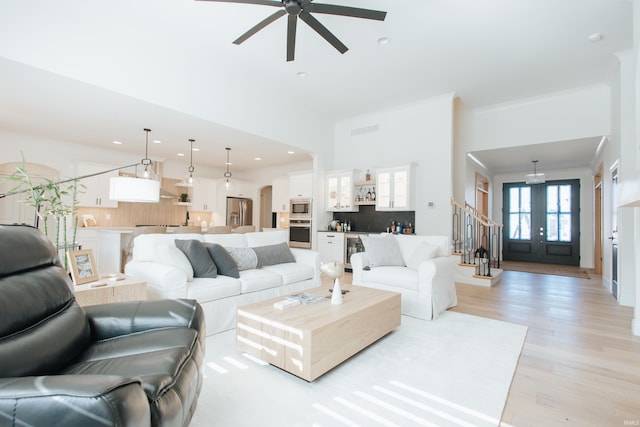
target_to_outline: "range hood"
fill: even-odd
[[[179,196],[169,191],[164,189],[165,188],[160,188],[160,198],[167,199],[177,199],[180,197]]]
[[[163,163],[158,161],[152,161],[151,166],[161,184],[159,197],[163,199],[179,199],[178,195],[166,189],[162,188],[163,167]]]

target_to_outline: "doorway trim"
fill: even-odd
[[[601,275],[603,268],[603,245],[604,239],[603,208],[603,163],[600,163],[594,176],[594,273]]]

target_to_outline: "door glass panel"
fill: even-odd
[[[383,172],[378,174],[377,190],[377,202],[380,206],[389,207],[391,206],[390,202],[391,198],[391,174],[387,172]]]
[[[510,189],[509,235],[511,239],[518,240],[531,240],[531,196],[530,187],[514,187]]]
[[[351,204],[351,180],[349,176],[344,176],[340,178],[339,200],[339,204],[341,208],[349,207]]]
[[[405,171],[399,171],[395,173],[394,180],[394,206],[399,207],[408,206],[408,173]]]
[[[332,210],[337,208],[338,194],[337,192],[338,188],[338,178],[332,177],[327,179],[327,210]]]
[[[547,185],[547,208],[546,217],[547,231],[546,240],[552,242],[571,242],[571,207],[572,203],[571,196],[571,185]]]
[[[547,213],[553,213],[558,212],[558,186],[547,186]]]

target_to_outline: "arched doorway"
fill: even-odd
[[[259,213],[260,211],[258,227],[256,231],[260,231],[264,229],[273,228],[275,227],[274,215],[272,211],[272,185],[263,186],[259,191],[260,206]]]

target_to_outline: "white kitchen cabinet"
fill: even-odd
[[[234,179],[229,179],[229,184],[227,187],[226,179],[219,180],[218,191],[221,191],[225,198],[228,197],[232,197],[253,198],[255,184],[251,182]]]
[[[212,212],[216,210],[217,184],[216,180],[204,178],[196,178],[193,183],[191,201],[191,210],[196,211]]]
[[[345,248],[344,237],[344,233],[338,232],[318,232],[318,240],[317,249],[319,253],[321,262],[337,261],[342,262],[344,261],[344,252]]]
[[[280,177],[273,179],[272,184],[272,212],[289,212],[289,177]]]
[[[312,198],[313,178],[312,172],[302,172],[300,173],[294,173],[290,174],[289,179],[289,195],[291,199],[304,198]]]
[[[326,210],[334,212],[351,212],[358,211],[359,207],[355,203],[353,194],[354,176],[354,171],[343,171],[341,172],[332,172],[327,174],[326,179]]]
[[[408,165],[384,168],[379,168],[376,173],[376,210],[383,211],[405,211],[414,210],[415,199],[414,168],[413,164]]]
[[[110,229],[88,227],[84,228],[78,228],[76,239],[82,250],[91,249],[96,263],[96,268],[100,274],[110,274],[122,272],[122,253],[128,244],[132,236],[132,231],[127,229]]]
[[[34,225],[35,213],[35,208],[25,202],[26,194],[24,193],[0,199],[0,224],[26,223],[26,224]],[[18,191],[27,188],[21,185],[16,189],[17,183],[12,181],[1,181],[9,175],[0,174],[0,193],[9,193],[13,191]]]
[[[118,171],[113,171],[107,173],[83,179],[79,182],[86,187],[78,194],[77,198],[78,202],[77,206],[84,207],[95,207],[114,208],[118,207],[118,202],[109,199],[110,187],[110,177],[118,177]],[[116,168],[117,166],[93,163],[83,162],[78,164],[77,171],[77,176],[82,176],[97,173]]]

